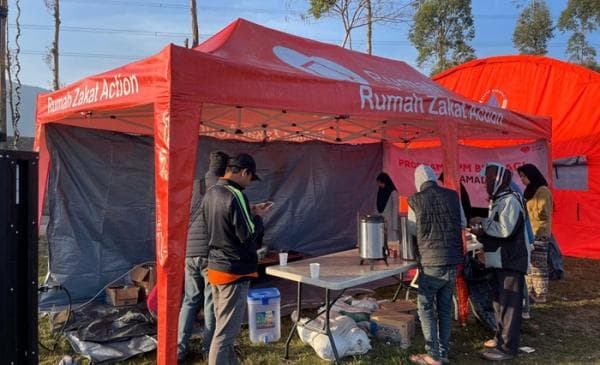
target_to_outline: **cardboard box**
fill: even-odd
[[[139,302],[140,295],[140,288],[136,286],[132,286],[128,287],[124,286],[115,286],[106,288],[106,302],[114,306],[122,306],[133,305]]]
[[[152,289],[156,284],[156,271],[154,265],[138,265],[133,268],[130,274],[130,278],[135,285],[144,289],[144,297],[148,295]]]
[[[398,300],[394,302],[385,302],[380,304],[380,309],[377,311],[383,311],[389,313],[389,312],[396,313],[406,313],[414,315],[418,314],[417,313],[417,305],[412,302],[404,300]]]
[[[397,314],[383,314],[376,312],[371,316],[371,320],[377,324],[377,330],[375,333],[375,337],[383,341],[400,343],[404,346],[409,346],[415,333],[415,319],[414,315],[401,313]]]

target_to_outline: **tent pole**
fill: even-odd
[[[451,189],[455,190],[460,195],[460,168],[459,157],[458,134],[458,124],[447,122],[441,123],[440,134],[443,161],[444,181],[444,185]],[[459,321],[462,326],[466,325],[468,314],[468,290],[466,282],[462,274],[463,265],[459,265],[457,274],[456,285],[456,291],[458,300],[459,314]],[[463,234],[463,240],[464,252],[466,252],[466,241]]]
[[[177,334],[179,313],[184,281],[184,271],[187,235],[193,180],[195,174],[197,149],[201,112],[201,107],[173,99],[172,93],[162,96],[155,101],[154,116],[155,193],[156,197],[156,256],[158,283],[158,336],[157,365],[169,365],[177,363]],[[172,81],[172,89],[175,89],[176,83]]]
[[[547,166],[547,175],[546,173],[547,180],[549,184],[549,188],[552,190],[554,186],[553,179],[553,170],[552,149],[551,145],[552,146],[549,139],[545,138],[543,141],[545,145],[546,152]]]

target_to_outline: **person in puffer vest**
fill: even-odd
[[[484,246],[486,267],[493,269],[493,303],[496,320],[496,331],[494,339],[486,341],[484,345],[488,350],[481,355],[485,359],[495,361],[507,360],[513,358],[518,353],[524,294],[524,275],[526,274],[529,260],[528,239],[524,221],[526,217],[523,202],[520,195],[511,190],[510,185],[513,174],[500,163],[488,163],[484,171],[486,179],[486,188],[490,198],[490,205],[487,219],[475,218],[471,220],[471,231]]]
[[[203,179],[194,179],[188,229],[185,266],[184,296],[180,310],[178,330],[178,360],[183,361],[189,350],[189,343],[193,330],[193,326],[198,310],[203,306],[204,322],[202,348],[203,356],[207,357],[216,324],[211,286],[208,280],[208,265],[209,243],[205,221],[201,217],[201,206],[203,197],[208,189],[217,183],[220,177],[224,176],[229,158],[227,153],[220,151],[212,151],[209,156],[209,167]]]
[[[411,361],[418,364],[440,364],[449,362],[448,354],[451,331],[451,304],[457,269],[457,265],[464,262],[462,236],[461,230],[467,225],[461,205],[458,192],[437,185],[437,177],[429,165],[419,165],[415,171],[415,184],[417,193],[409,197],[409,229],[416,233],[418,273],[418,311],[425,342],[426,354],[411,355]]]

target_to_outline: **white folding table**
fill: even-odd
[[[382,260],[374,264],[372,271],[369,263],[361,265],[358,249],[353,249],[324,256],[316,257],[290,263],[286,266],[271,266],[266,268],[266,274],[273,276],[297,282],[297,317],[286,341],[284,357],[289,358],[289,345],[296,327],[301,325],[309,328],[310,321],[304,324],[298,323],[302,307],[302,285],[305,284],[325,288],[325,318],[324,328],[310,328],[328,336],[336,359],[336,364],[340,363],[334,340],[330,330],[329,317],[331,307],[346,289],[378,280],[403,274],[416,266],[416,262],[405,261],[400,258],[387,258],[387,264]],[[320,278],[311,278],[309,263],[320,263]],[[331,291],[341,291],[335,299],[331,302]],[[400,286],[395,295],[394,300],[400,290]]]

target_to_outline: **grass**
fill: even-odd
[[[550,282],[550,291],[548,304],[535,304],[532,309],[532,319],[523,322],[521,344],[535,348],[535,352],[527,354],[522,353],[509,364],[600,364],[600,280],[600,261],[574,258],[565,258],[566,280]],[[277,365],[282,364],[331,364],[318,358],[311,348],[302,344],[296,334],[291,345],[291,355],[289,361],[282,358],[285,339],[292,325],[288,316],[282,319],[282,339],[277,343],[266,345],[255,345],[249,342],[248,329],[244,328],[238,340],[243,364]],[[465,328],[455,325],[453,329],[450,360],[454,364],[479,364],[483,362],[479,357],[483,341],[489,338],[492,334],[475,321],[471,316]],[[387,344],[373,340],[371,351],[363,356],[344,358],[343,364],[363,365],[409,364],[408,358],[410,354],[423,352],[423,337],[418,327],[411,347],[403,351],[397,344]],[[88,360],[74,354],[66,340],[60,339],[54,353],[40,348],[40,364],[54,365],[66,354],[72,355],[84,364],[89,364]],[[48,318],[41,318],[39,328],[40,340],[47,345],[52,343],[50,324]],[[136,365],[155,364],[156,352],[135,357],[121,363]],[[46,272],[47,250],[43,241],[40,245],[40,281],[44,278]],[[396,287],[387,287],[377,290],[376,295],[379,299],[391,297]],[[202,364],[207,363],[198,356],[191,355],[187,364]],[[192,345],[192,353],[199,353],[201,344],[196,340]]]

